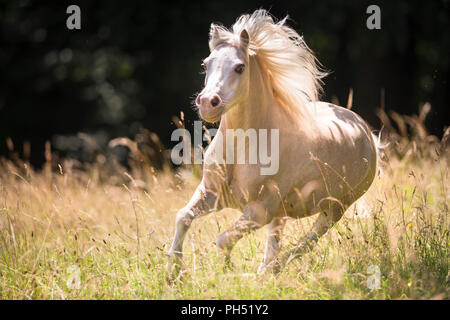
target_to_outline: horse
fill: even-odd
[[[202,178],[189,203],[176,214],[175,233],[169,253],[171,265],[179,267],[182,262],[182,247],[186,233],[194,219],[228,207],[242,210],[242,215],[231,228],[219,235],[216,244],[228,265],[233,245],[246,234],[267,225],[267,236],[263,260],[256,272],[263,273],[269,270],[276,272],[293,258],[311,248],[343,215],[347,208],[365,193],[373,182],[377,169],[377,157],[376,138],[365,121],[352,110],[318,100],[322,87],[322,79],[326,74],[318,61],[301,36],[286,23],[287,17],[277,22],[264,8],[253,13],[240,16],[230,29],[211,23],[209,35],[210,55],[202,62],[205,69],[205,85],[194,101],[201,118],[208,123],[220,123],[216,134],[205,152]],[[230,137],[226,134],[230,129],[246,130],[253,129],[277,130],[278,138],[279,165],[276,173],[269,175],[262,174],[260,169],[266,165],[259,160],[255,163],[223,163],[214,160],[219,147],[229,148]],[[318,214],[312,227],[287,254],[279,258],[281,234],[287,218],[303,218]],[[247,138],[245,145],[239,148],[232,144],[235,152],[248,152],[251,147]]]

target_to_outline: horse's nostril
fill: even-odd
[[[214,108],[215,107],[219,105],[221,101],[219,97],[217,96],[216,96],[211,100],[211,104]]]

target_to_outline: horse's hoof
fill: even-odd
[[[173,281],[181,279],[182,276],[185,272],[183,262],[181,258],[176,256],[169,256],[169,259],[167,263],[166,268],[168,278],[168,281],[173,282]]]
[[[310,242],[310,241],[304,240],[298,244],[295,248],[291,250],[287,253],[282,256],[281,261],[281,265],[285,266],[292,262],[293,260],[301,258],[304,255],[311,251],[313,247],[313,243]]]
[[[234,271],[232,270],[236,267],[235,266],[231,260],[231,257],[228,255],[224,257],[223,267],[223,271],[225,272]]]
[[[269,264],[267,264],[261,263],[258,269],[257,274],[262,275],[267,273],[271,273],[275,275],[279,274],[281,270],[281,265],[277,258],[276,260],[271,261]]]
[[[267,271],[266,265],[263,263],[261,263],[258,268],[257,273],[258,275],[262,275],[266,273]]]

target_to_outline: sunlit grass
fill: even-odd
[[[264,250],[265,228],[239,242],[232,254],[234,270],[225,272],[221,266],[221,258],[215,246],[217,235],[236,220],[240,212],[228,209],[194,221],[185,241],[185,273],[181,281],[168,281],[166,268],[168,247],[172,239],[176,211],[186,204],[199,181],[190,169],[182,169],[177,175],[170,171],[153,171],[145,167],[141,171],[119,172],[115,176],[105,174],[100,163],[78,171],[62,164],[58,170],[35,172],[22,162],[2,160],[0,172],[0,298],[5,299],[309,299],[368,299],[449,298],[449,227],[448,223],[449,173],[447,159],[420,150],[420,142],[415,146],[410,144],[402,149],[402,157],[389,152],[383,171],[362,201],[348,210],[343,219],[321,239],[313,251],[294,261],[277,276],[256,274]],[[289,220],[281,244],[286,251],[307,231],[315,217],[299,220]],[[366,284],[373,273],[369,266],[376,266],[380,272],[380,288],[371,290]]]

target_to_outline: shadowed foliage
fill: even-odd
[[[192,129],[192,121],[198,118],[192,107],[192,97],[202,86],[201,59],[208,55],[207,37],[210,23],[215,22],[230,26],[240,14],[264,7],[279,19],[290,14],[290,24],[303,36],[325,67],[333,72],[325,80],[324,100],[345,102],[349,89],[354,88],[353,108],[375,127],[380,125],[374,110],[383,104],[388,115],[392,109],[401,114],[414,114],[423,102],[430,102],[433,108],[427,118],[427,124],[433,134],[440,136],[448,122],[449,81],[450,21],[448,1],[378,1],[382,15],[381,30],[367,30],[366,25],[368,1],[252,1],[102,1],[44,1],[22,0],[1,2],[0,7],[0,83],[0,154],[8,154],[7,136],[22,156],[29,156],[33,165],[41,165],[44,160],[45,141],[49,140],[59,154],[83,161],[94,161],[97,148],[108,149],[108,141],[119,136],[135,137],[143,127],[157,134],[166,147],[171,146],[170,133],[176,127],[171,121],[172,116],[184,111],[187,129]],[[82,14],[82,30],[71,31],[66,28],[66,9],[69,4],[79,4]],[[126,148],[109,148],[121,162],[126,156]],[[98,144],[95,148],[79,135],[79,131],[87,134]]]

